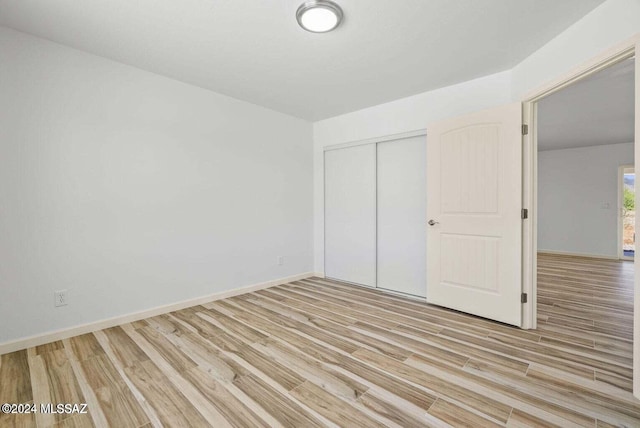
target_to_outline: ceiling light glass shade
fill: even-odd
[[[342,9],[334,2],[327,0],[313,0],[304,2],[298,9],[296,13],[296,17],[299,25],[304,29],[311,32],[321,33],[330,31],[336,28],[342,20],[343,16]]]

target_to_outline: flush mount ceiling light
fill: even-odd
[[[312,0],[303,2],[297,10],[296,17],[299,24],[303,29],[311,32],[320,33],[328,32],[334,29],[341,23],[343,16],[342,9],[334,2],[327,0]]]

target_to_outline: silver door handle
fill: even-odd
[[[435,221],[432,219],[428,221],[428,225],[433,226],[437,224],[439,224],[439,222]]]

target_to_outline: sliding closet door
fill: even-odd
[[[377,287],[418,296],[426,297],[426,136],[419,136],[396,141],[385,142],[377,144],[377,206],[378,210],[377,227]]]
[[[376,144],[372,144],[325,151],[325,273],[327,277],[374,287],[376,285]]]

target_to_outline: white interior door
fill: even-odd
[[[521,327],[521,256],[522,222],[521,218],[522,196],[522,162],[521,107],[519,103],[487,110],[433,124],[427,128],[427,218],[429,222],[427,237],[427,302]]]
[[[424,135],[399,140],[377,143],[377,206],[378,210],[377,227],[377,287],[418,296],[426,297],[426,224],[425,220],[426,206],[426,138]]]
[[[376,285],[376,144],[365,145],[325,151],[325,275],[331,278],[374,287]]]

